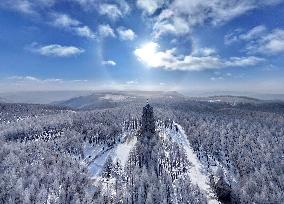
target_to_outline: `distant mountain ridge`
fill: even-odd
[[[0,103],[8,103],[10,101],[6,99],[7,98],[0,97]]]
[[[55,105],[65,106],[73,108],[84,109],[107,108],[115,107],[124,103],[135,102],[145,102],[149,98],[152,102],[162,100],[184,99],[185,98],[182,94],[173,91],[169,92],[157,91],[98,91],[86,96],[82,96],[76,97],[66,100],[51,103]]]
[[[0,102],[19,103],[40,104],[48,104],[53,102],[54,101],[58,101],[65,100],[78,96],[83,96],[88,95],[92,93],[92,91],[79,91],[75,90],[73,91],[30,91],[14,92],[0,93],[0,98]],[[4,101],[2,100],[1,100],[3,97]]]
[[[195,97],[192,99],[200,101],[215,102],[220,102],[227,103],[233,105],[239,104],[256,103],[262,103],[266,101],[264,100],[263,100],[255,98],[245,96],[241,96],[223,95],[218,95],[218,96],[200,97]]]

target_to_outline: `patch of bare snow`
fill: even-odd
[[[113,161],[118,160],[119,160],[123,167],[124,167],[128,159],[129,154],[131,150],[135,145],[137,141],[137,137],[129,137],[131,138],[127,138],[123,143],[119,143],[116,148],[115,147]]]
[[[101,171],[108,157],[109,156],[110,156],[113,150],[114,149],[108,149],[106,145],[94,145],[87,143],[85,143],[84,148],[84,152],[85,158],[83,161],[88,167],[90,171],[94,178],[96,178]]]
[[[111,150],[109,150],[105,152],[94,160],[89,166],[89,169],[91,173],[92,173],[94,178],[98,177],[100,172],[101,172],[108,157],[112,154],[113,150],[112,148]]]
[[[112,157],[113,162],[120,160],[119,161],[123,167],[124,167],[128,159],[129,154],[131,150],[135,145],[137,141],[137,137],[124,134],[122,138],[124,138],[122,142],[117,144],[112,147],[108,147],[105,145],[94,145],[94,146],[88,143],[86,143],[84,147],[84,151],[85,159],[82,161],[88,165],[89,170],[93,176],[93,178],[97,178],[102,170],[103,167],[108,157]]]

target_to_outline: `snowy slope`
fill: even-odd
[[[137,141],[137,137],[133,136],[126,139],[123,143],[119,143],[116,147],[113,152],[113,161],[119,160],[123,167],[124,167],[128,159],[129,154],[131,150],[135,145]]]
[[[91,173],[92,173],[94,178],[96,178],[99,174],[104,166],[105,163],[108,157],[112,154],[113,150],[112,148],[111,150],[109,150],[100,155],[89,165],[89,169]]]
[[[129,154],[131,150],[137,142],[137,138],[134,136],[124,133],[122,137],[122,142],[117,144],[112,147],[108,147],[104,145],[97,145],[93,146],[89,144],[85,144],[84,153],[87,157],[83,160],[88,166],[90,171],[93,176],[93,178],[97,178],[103,167],[108,157],[111,157],[114,162],[118,160],[121,164],[123,168],[124,167],[128,158]]]
[[[216,198],[209,184],[209,179],[205,173],[204,173],[202,164],[201,164],[193,150],[190,144],[184,131],[180,125],[176,123],[173,124],[177,126],[179,131],[178,132],[172,131],[168,134],[172,139],[174,141],[182,147],[183,147],[186,152],[189,161],[192,165],[192,166],[189,171],[190,178],[192,182],[198,186],[202,191],[204,191],[207,197],[208,203],[214,204],[216,203],[220,203]]]
[[[88,167],[90,171],[94,178],[96,178],[102,169],[108,157],[109,156],[110,156],[113,150],[112,148],[108,148],[104,145],[95,145],[93,146],[92,144],[86,143],[84,149],[84,154],[86,158],[83,161]]]

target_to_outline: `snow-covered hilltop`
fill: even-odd
[[[96,199],[106,199],[109,201],[119,199],[117,196],[121,196],[121,191],[126,192],[130,192],[130,197],[134,197],[131,202],[136,203],[144,203],[149,199],[155,203],[185,203],[191,201],[190,203],[220,203],[210,185],[208,176],[189,143],[186,135],[180,125],[171,121],[154,121],[153,109],[148,103],[143,109],[143,114],[140,125],[129,131],[124,128],[125,132],[122,134],[120,142],[110,148],[100,145],[96,145],[90,148],[90,145],[86,145],[86,157],[85,161],[88,166],[96,185],[101,185],[101,195]],[[143,195],[138,194],[141,192],[135,192],[135,187],[144,188]],[[160,192],[161,185],[165,187],[166,192]],[[129,177],[133,179],[139,183],[130,183]],[[125,203],[128,198],[120,197]],[[116,189],[118,184],[121,189]],[[153,185],[150,181],[156,181]],[[143,181],[138,179],[143,177]],[[155,186],[158,182],[159,186]],[[168,193],[167,190],[172,189]],[[147,190],[149,187],[151,191]]]

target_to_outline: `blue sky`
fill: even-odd
[[[137,89],[160,90],[203,91],[229,91],[275,93],[284,93],[284,0],[234,0],[230,1],[216,0],[133,0],[129,1],[123,0],[112,1],[108,0],[6,0],[0,2],[0,91],[86,89]]]

